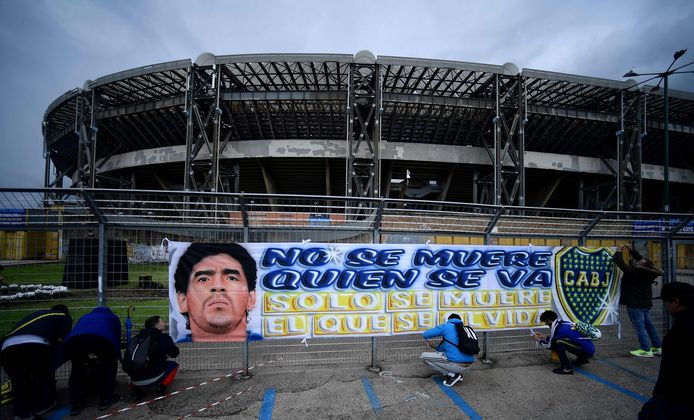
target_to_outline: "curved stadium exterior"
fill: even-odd
[[[181,60],[128,70],[89,81],[56,99],[47,109],[43,120],[47,187],[61,187],[66,176],[74,187],[233,192],[400,198],[543,207],[651,211],[662,210],[664,188],[674,211],[690,211],[694,206],[694,93],[669,90],[669,159],[665,162],[664,95],[630,81],[618,81],[518,68],[511,62],[502,66],[449,61],[380,56],[362,50],[356,54],[272,54],[215,56],[206,52],[193,61]]]

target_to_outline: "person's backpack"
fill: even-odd
[[[139,334],[130,341],[123,357],[122,366],[124,371],[126,372],[138,370],[148,367],[149,359],[156,344],[156,337],[152,334],[143,334]]]
[[[461,322],[457,323],[454,323],[458,337],[458,344],[453,343],[449,341],[444,338],[444,340],[451,344],[456,345],[461,352],[465,354],[472,355],[477,355],[480,351],[479,344],[477,336],[474,330],[470,327],[465,325]]]
[[[601,337],[601,331],[592,324],[585,322],[581,321],[576,323],[575,324],[575,329],[581,334],[585,337],[593,341],[598,341]]]

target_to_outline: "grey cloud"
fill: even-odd
[[[323,53],[353,53],[366,48],[378,55],[406,56],[496,64],[512,61],[521,68],[530,68],[622,80],[621,75],[632,67],[641,72],[663,71],[671,61],[671,55],[676,49],[691,48],[681,64],[694,60],[694,3],[690,1],[633,0],[628,2],[581,1],[577,2],[486,0],[379,1],[359,0],[348,2],[279,0],[263,2],[155,0],[92,1],[76,0],[30,1],[0,0],[0,52],[6,64],[0,70],[0,76],[7,86],[0,101],[0,186],[43,186],[42,137],[40,123],[46,107],[61,94],[92,79],[130,68],[185,58],[194,59],[205,50],[217,54],[296,52]],[[694,92],[694,74],[682,74],[670,78],[670,87]]]

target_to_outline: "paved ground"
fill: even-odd
[[[177,392],[157,401],[146,398],[140,406],[122,400],[104,412],[96,411],[95,402],[78,417],[68,417],[66,403],[47,415],[47,419],[98,417],[132,419],[169,419],[182,417],[252,419],[370,419],[374,418],[443,419],[479,418],[490,419],[634,419],[643,403],[651,393],[659,367],[660,358],[647,359],[619,356],[599,358],[577,370],[573,376],[552,374],[551,369],[557,365],[544,354],[540,356],[508,356],[488,364],[478,363],[465,374],[462,382],[451,388],[444,387],[428,368],[417,360],[382,366],[381,373],[369,371],[366,366],[279,366],[272,363],[254,367],[251,379],[240,379],[232,372],[218,372],[210,371],[181,373],[169,390]],[[119,377],[118,393],[128,395],[125,377]],[[59,388],[62,401],[67,401],[67,384],[60,380]],[[9,414],[7,407],[3,407],[3,415]]]

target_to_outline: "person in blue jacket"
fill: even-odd
[[[151,349],[148,354],[148,364],[145,368],[126,371],[131,379],[131,397],[134,399],[141,399],[144,395],[143,387],[157,387],[158,395],[164,395],[166,392],[166,388],[174,379],[179,365],[175,362],[167,359],[167,357],[176,358],[179,354],[179,349],[174,343],[172,339],[169,335],[163,333],[166,327],[165,321],[160,316],[156,315],[148,318],[145,322],[144,329],[140,331],[137,337],[148,335],[152,335]]]
[[[56,400],[55,370],[58,364],[56,355],[60,352],[61,342],[69,333],[73,322],[66,305],[59,304],[54,306],[49,310],[39,310],[31,313],[14,326],[10,332],[3,337],[1,356],[4,369],[8,375],[12,384],[14,400],[12,410],[15,418],[30,418],[34,415],[41,416],[55,406]]]
[[[85,398],[87,390],[87,373],[90,361],[90,355],[96,356],[96,363],[100,369],[101,376],[98,380],[99,393],[100,397],[99,410],[104,410],[120,399],[113,392],[118,366],[118,362],[122,357],[120,352],[121,324],[120,319],[107,307],[97,307],[81,317],[65,341],[65,352],[72,365],[69,380],[70,401],[71,405],[70,416],[79,415],[86,404]]]
[[[420,357],[424,363],[430,366],[445,377],[443,383],[446,387],[450,387],[462,380],[462,373],[474,363],[475,359],[474,355],[462,353],[454,343],[458,343],[458,334],[455,325],[457,323],[462,323],[461,317],[454,313],[449,316],[447,322],[437,326],[424,332],[423,336],[431,348],[437,350],[434,352],[423,352]],[[431,341],[436,337],[443,337],[441,343],[437,345]]]
[[[590,358],[595,354],[595,347],[591,339],[583,335],[574,328],[574,324],[567,321],[559,320],[557,315],[554,311],[546,310],[540,316],[540,321],[550,327],[550,333],[547,337],[543,337],[540,333],[535,333],[532,337],[544,347],[556,352],[560,360],[561,366],[552,370],[557,374],[568,374],[573,375],[573,365],[580,365],[588,363]],[[577,357],[572,366],[572,364],[567,355],[567,352],[571,353]]]

